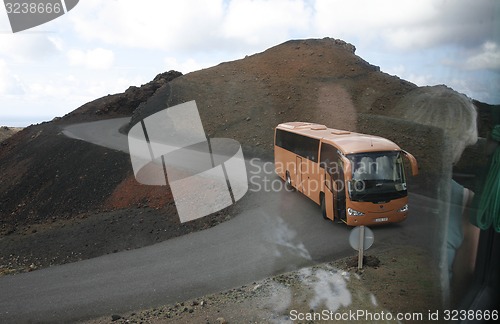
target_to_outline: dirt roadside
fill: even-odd
[[[430,312],[440,311],[440,295],[437,271],[428,261],[428,251],[421,248],[409,246],[400,246],[383,250],[377,249],[369,250],[362,270],[358,272],[356,256],[321,264],[257,281],[226,291],[168,305],[160,305],[156,307],[123,314],[114,314],[83,322],[87,324],[110,323],[295,323],[317,323],[340,322],[368,323],[385,319],[389,322],[397,322],[397,316],[405,316],[406,320],[399,321],[406,323],[427,321]]]

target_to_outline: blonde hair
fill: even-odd
[[[476,143],[478,139],[477,126],[477,111],[471,100],[467,97],[443,85],[433,86],[420,87],[410,92],[399,101],[396,106],[397,111],[401,111],[404,119],[418,123],[442,128],[451,146],[453,157],[453,163],[457,163],[465,147]]]

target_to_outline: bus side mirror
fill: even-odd
[[[409,153],[403,150],[402,152],[404,155],[410,162],[412,173],[413,177],[414,176],[418,175],[418,165],[417,161],[415,157]]]

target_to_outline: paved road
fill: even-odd
[[[263,178],[278,187],[280,179],[270,173],[269,165],[257,160],[247,164],[249,175],[254,177],[246,196],[239,201],[242,212],[231,220],[212,228],[173,239],[150,246],[32,272],[0,278],[0,323],[44,321],[49,322],[65,322],[85,319],[101,315],[119,314],[131,310],[175,302],[249,283],[268,276],[321,262],[356,254],[348,245],[349,227],[323,220],[318,206],[297,192],[255,190],[264,185]],[[432,220],[437,216],[432,199],[417,195],[410,195],[412,215],[405,223],[373,228],[375,236],[374,250],[394,245],[424,245],[429,243],[429,234],[433,232]],[[123,150],[123,138],[106,130],[109,135],[99,134],[99,129],[109,129],[99,122],[95,124],[79,125],[80,133],[71,128],[65,130],[65,134],[91,141],[98,140],[100,145],[107,145],[103,139],[109,136],[122,143],[109,145],[113,148]],[[115,128],[125,121],[113,120]]]
[[[127,136],[119,132],[119,129],[129,123],[130,119],[128,116],[124,118],[118,118],[86,123],[77,124],[66,126],[61,132],[68,137],[88,142],[127,153],[129,152]]]

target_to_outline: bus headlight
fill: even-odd
[[[401,212],[407,212],[408,210],[408,204],[405,204],[405,205],[397,211]]]
[[[349,215],[352,216],[362,216],[365,214],[362,212],[358,211],[351,208],[348,208],[347,210]]]

